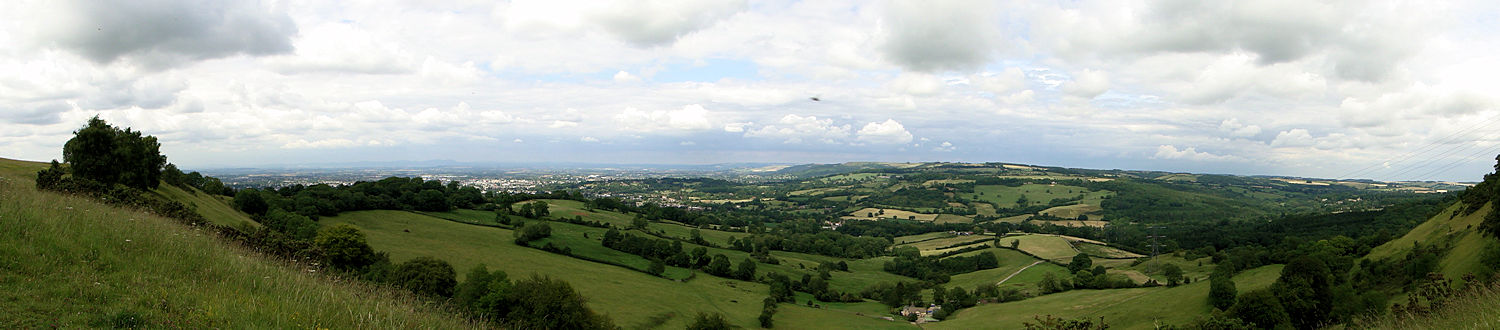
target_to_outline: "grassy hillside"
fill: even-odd
[[[663,328],[683,328],[697,312],[716,312],[724,314],[733,324],[747,328],[758,327],[757,317],[761,308],[761,300],[769,295],[765,284],[723,279],[699,273],[693,279],[683,282],[656,277],[624,268],[606,265],[515,245],[512,241],[512,231],[507,229],[473,226],[403,211],[359,211],[321,219],[320,224],[350,223],[358,227],[367,235],[369,244],[376,249],[389,252],[394,263],[421,256],[430,256],[446,260],[462,273],[478,264],[485,264],[492,270],[502,270],[513,276],[544,274],[567,281],[589,300],[588,305],[596,311],[608,314],[619,326],[630,327],[659,325]],[[820,318],[846,318],[851,322],[860,321],[858,315],[824,310],[810,310],[823,313]],[[738,262],[744,257],[731,257],[731,261]]]
[[[294,265],[263,258],[215,238],[211,234],[141,212],[116,208],[82,198],[37,191],[32,186],[35,164],[0,160],[0,289],[0,328],[85,327],[125,326],[211,328],[473,328],[477,326],[456,315],[436,309],[397,290],[348,282],[313,274]]]
[[[1467,215],[1462,214],[1463,204],[1455,203],[1401,237],[1390,241],[1371,250],[1366,258],[1378,260],[1390,258],[1402,258],[1412,251],[1414,244],[1433,245],[1450,245],[1449,250],[1443,256],[1437,268],[1443,273],[1446,278],[1457,279],[1468,273],[1483,273],[1483,268],[1480,263],[1481,253],[1488,244],[1494,244],[1494,239],[1485,237],[1477,230],[1484,216],[1493,210],[1493,205],[1486,205],[1475,212]]]
[[[1050,315],[1066,318],[1083,318],[1096,319],[1102,316],[1112,329],[1151,329],[1157,324],[1182,325],[1200,316],[1207,315],[1212,310],[1207,301],[1209,282],[1203,281],[1171,288],[1162,287],[1101,290],[1077,290],[1043,296],[1015,302],[982,305],[958,311],[951,319],[940,322],[927,324],[924,328],[941,329],[976,329],[980,328],[1009,329],[1021,328],[1023,322],[1033,321],[1033,316]],[[1245,271],[1234,277],[1238,289],[1242,292],[1268,287],[1279,276],[1281,265],[1273,265]]]
[[[157,194],[170,200],[179,202],[187,206],[213,223],[240,229],[241,231],[249,233],[260,226],[246,214],[234,209],[230,204],[230,198],[224,196],[212,195],[205,193],[194,188],[185,189],[167,184],[163,184],[152,191]]]

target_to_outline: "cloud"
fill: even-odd
[[[1279,132],[1270,145],[1273,147],[1300,147],[1311,146],[1315,144],[1315,140],[1306,129],[1292,129],[1285,131]]]
[[[599,139],[589,136],[585,136],[580,138],[581,143],[582,142],[589,143],[596,143],[600,141]]]
[[[258,1],[210,2],[180,0],[110,1],[47,1],[54,6],[40,20],[43,25],[40,35],[46,41],[98,63],[109,63],[124,59],[146,68],[160,69],[192,61],[219,58],[242,54],[249,55],[264,55],[286,53],[293,49],[289,38],[298,32],[293,20],[283,11],[272,9]]]
[[[672,43],[682,36],[711,25],[718,21],[747,9],[747,3],[743,0],[715,0],[711,1],[693,0],[656,0],[652,1],[617,1],[611,6],[598,12],[595,17],[604,28],[613,35],[632,44],[639,46],[658,46]]]
[[[633,75],[628,72],[624,71],[618,71],[613,77],[613,81],[620,83],[628,83],[637,82],[641,81],[640,77]]]
[[[319,25],[303,31],[296,41],[296,53],[267,59],[268,66],[274,71],[286,74],[319,73],[398,74],[413,72],[414,61],[412,55],[400,49],[398,45],[380,40],[366,31],[346,22]]]
[[[733,123],[725,124],[723,128],[725,132],[737,133],[745,131],[746,127],[755,124],[752,122],[746,122],[742,123]]]
[[[1107,91],[1110,87],[1107,73],[1095,70],[1084,70],[1074,75],[1073,80],[1063,85],[1063,91],[1069,95],[1075,97],[1087,99],[1091,99]]]
[[[552,129],[561,128],[575,127],[579,125],[577,122],[557,120],[555,120],[546,127],[550,128],[554,128]]]
[[[6,122],[15,124],[46,125],[61,123],[60,113],[72,110],[72,106],[63,102],[54,101],[52,102],[43,102],[17,105],[12,107],[0,107],[0,117]]]
[[[945,141],[938,146],[933,148],[934,151],[943,152],[951,152],[957,149],[951,142]]]
[[[1180,150],[1172,145],[1160,145],[1157,149],[1156,153],[1151,157],[1154,159],[1179,160],[1206,161],[1224,161],[1237,160],[1238,157],[1223,155],[1218,155],[1207,152],[1199,152],[1193,147],[1189,147]]]
[[[881,27],[883,42],[880,49],[887,60],[909,70],[930,72],[955,70],[959,71],[977,68],[990,60],[1003,40],[996,25],[998,9],[985,1],[944,0],[932,1],[899,0],[887,2]]]
[[[1240,122],[1237,118],[1224,119],[1220,124],[1219,130],[1233,137],[1252,137],[1259,134],[1261,132],[1261,128],[1256,125],[1247,125]]]
[[[776,124],[764,126],[758,129],[745,131],[744,137],[778,139],[790,144],[801,143],[806,139],[831,144],[839,143],[850,136],[851,127],[847,125],[834,125],[832,119],[820,119],[815,116],[801,116],[793,114],[788,114],[780,119]]]
[[[706,130],[714,128],[709,119],[710,114],[705,108],[698,104],[686,105],[682,109],[668,111],[660,110],[648,112],[638,110],[632,107],[628,107],[621,113],[614,116],[615,122],[619,123],[623,129],[642,132],[665,131],[689,131]]]
[[[908,132],[904,126],[892,119],[887,119],[886,121],[878,123],[874,122],[869,123],[856,132],[857,140],[864,142],[880,144],[902,144],[911,142],[913,138],[912,134]]]

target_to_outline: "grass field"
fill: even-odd
[[[999,238],[1001,246],[1009,247],[1012,241],[1019,241],[1019,249],[1026,252],[1041,258],[1059,262],[1066,263],[1079,252],[1070,245],[1067,240],[1059,236],[1039,235],[1016,235]]]
[[[234,209],[230,204],[230,199],[225,196],[210,195],[192,188],[185,190],[175,186],[161,184],[154,192],[168,199],[182,203],[186,205],[213,223],[239,229],[244,232],[249,233],[260,226],[247,215]]]
[[[921,234],[904,236],[894,237],[893,242],[898,245],[942,238],[954,237],[955,235],[944,232],[930,232]]]
[[[856,211],[844,217],[845,219],[866,220],[891,219],[926,221],[934,221],[939,216],[936,214],[927,214],[907,211],[894,209],[870,208],[865,208]]]
[[[965,216],[949,214],[938,214],[933,222],[938,224],[957,223],[971,223],[975,220],[972,218]]]
[[[1375,248],[1365,257],[1371,259],[1402,258],[1411,251],[1413,244],[1419,242],[1425,245],[1448,243],[1453,245],[1439,262],[1438,269],[1446,278],[1457,279],[1468,273],[1481,273],[1480,255],[1486,244],[1493,244],[1477,230],[1486,214],[1490,213],[1494,205],[1488,204],[1468,215],[1463,215],[1461,211],[1462,205],[1456,203],[1416,227],[1405,235]]]
[[[1000,208],[1012,208],[1018,206],[1017,200],[1024,195],[1028,201],[1028,205],[1041,205],[1058,198],[1070,198],[1082,196],[1086,193],[1091,192],[1087,188],[1063,185],[1035,184],[1026,184],[1019,187],[1012,187],[1001,185],[981,185],[975,186],[975,193],[968,197],[978,197],[974,199],[991,203]]]
[[[571,253],[589,259],[620,266],[639,271],[645,271],[651,266],[651,261],[643,257],[604,247],[601,242],[603,236],[607,229],[596,228],[560,222],[548,222],[549,226],[552,230],[552,236],[531,242],[532,247],[540,247],[550,243],[560,247],[570,248]],[[661,277],[676,280],[683,280],[692,276],[693,270],[672,266],[667,266]]]
[[[925,255],[932,253],[940,249],[959,244],[967,244],[990,241],[995,238],[991,236],[979,235],[971,235],[963,236],[951,235],[948,237],[924,240],[919,242],[897,245],[893,247],[916,247]]]
[[[1205,257],[1193,260],[1189,260],[1173,255],[1161,255],[1152,260],[1146,261],[1134,266],[1123,267],[1123,270],[1135,270],[1152,278],[1161,283],[1166,283],[1166,279],[1160,266],[1166,263],[1176,264],[1183,272],[1184,277],[1195,280],[1206,279],[1212,271],[1214,266],[1211,262],[1211,257]]]
[[[1089,215],[1089,220],[1103,220],[1104,217],[1094,214],[1103,210],[1098,204],[1074,204],[1070,205],[1051,207],[1038,213],[1045,214],[1062,218],[1073,219],[1083,215]]]
[[[637,325],[654,324],[653,316],[671,316],[661,324],[661,328],[680,328],[686,326],[697,312],[716,312],[724,314],[732,323],[744,327],[754,327],[761,307],[760,302],[769,292],[764,284],[724,279],[700,273],[686,283],[656,277],[620,267],[611,266],[514,245],[511,230],[462,224],[408,212],[394,211],[359,211],[323,219],[320,224],[349,223],[361,228],[374,248],[390,253],[395,263],[421,256],[431,256],[449,261],[461,274],[481,262],[493,270],[502,270],[514,277],[532,274],[543,274],[567,281],[589,299],[589,306],[602,313],[607,313],[619,325],[629,328]],[[837,272],[830,284],[832,288],[850,285],[850,274]],[[824,311],[828,318],[858,318],[852,314]],[[779,267],[761,264],[757,272],[773,271]],[[730,260],[737,264],[749,254],[730,255]],[[785,260],[780,267],[795,267],[790,260]],[[851,261],[851,269],[861,266]]]
[[[9,169],[0,179],[0,288],[0,328],[85,328],[110,327],[111,317],[136,315],[144,328],[477,328],[476,324],[423,303],[397,290],[344,281],[306,271],[299,266],[265,258],[222,241],[208,233],[146,213],[112,207],[83,198],[36,191],[29,176],[15,176]]]
[[[1108,222],[1104,221],[1094,221],[1090,220],[1086,221],[1074,220],[1032,220],[1035,225],[1048,224],[1067,227],[1089,227],[1102,228],[1108,225]]]
[[[634,219],[634,215],[610,211],[600,210],[588,211],[582,202],[567,200],[550,200],[545,200],[549,205],[550,218],[570,218],[579,217],[587,221],[597,221],[610,224],[618,227],[627,228],[631,226],[630,222]],[[662,235],[686,239],[691,237],[691,232],[694,228],[672,222],[652,222],[647,225],[647,229]],[[704,240],[721,245],[727,245],[730,237],[743,238],[750,234],[707,229],[698,229]]]
[[[944,285],[948,287],[960,287],[971,290],[980,285],[994,285],[1003,279],[1021,269],[1039,260],[1030,256],[1020,253],[1014,250],[997,248],[992,248],[984,250],[964,253],[959,256],[966,256],[986,252],[990,252],[995,255],[999,262],[999,267],[991,269],[955,275],[951,276],[950,281]],[[1006,283],[1029,283],[1015,277]],[[1044,263],[1036,266],[1043,267]]]
[[[948,320],[924,325],[925,329],[1019,329],[1023,322],[1033,321],[1033,316],[1050,315],[1072,319],[1081,318],[1096,319],[1102,316],[1112,329],[1151,329],[1156,322],[1174,325],[1182,325],[1210,313],[1211,307],[1207,304],[1208,282],[1204,281],[1170,288],[1164,287],[1099,290],[1077,290],[1043,296],[1015,302],[981,305],[960,311]],[[1233,278],[1239,291],[1244,292],[1267,287],[1279,276],[1281,265],[1273,265],[1245,271]]]
[[[1135,258],[1144,257],[1142,255],[1130,252],[1107,246],[1089,243],[1078,243],[1074,245],[1076,249],[1091,256],[1106,258]]]

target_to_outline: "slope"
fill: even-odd
[[[959,311],[949,320],[928,324],[923,327],[936,329],[1021,328],[1023,322],[1032,322],[1034,316],[1049,315],[1072,319],[1082,318],[1095,319],[1102,317],[1114,329],[1149,329],[1158,324],[1185,324],[1200,316],[1208,315],[1212,309],[1207,302],[1209,282],[1201,281],[1175,287],[1162,287],[1098,290],[1077,290],[1043,296],[1014,302],[981,305]],[[1248,270],[1234,277],[1237,286],[1241,292],[1267,287],[1279,276],[1281,265],[1272,265]]]
[[[1372,249],[1365,259],[1380,260],[1404,258],[1418,244],[1426,246],[1444,246],[1446,251],[1438,263],[1438,269],[1446,278],[1457,279],[1468,273],[1481,274],[1486,272],[1481,263],[1482,251],[1491,244],[1496,244],[1493,239],[1485,237],[1478,229],[1485,215],[1493,210],[1493,204],[1488,204],[1470,214],[1462,215],[1463,203],[1455,203],[1400,237]]]
[[[228,327],[267,328],[476,328],[460,316],[442,311],[396,290],[342,281],[300,270],[296,265],[264,258],[201,231],[161,217],[106,205],[83,198],[34,190],[34,163],[5,160],[0,161],[0,288],[0,328],[64,327],[69,328],[118,326],[211,328]]]
[[[474,226],[403,211],[357,211],[320,219],[320,225],[348,223],[359,227],[373,248],[390,253],[393,263],[421,256],[436,257],[448,261],[462,274],[478,264],[484,264],[492,270],[503,270],[512,277],[542,274],[565,280],[587,298],[590,308],[609,315],[617,324],[628,328],[639,327],[681,328],[686,326],[697,312],[720,312],[733,324],[748,328],[758,327],[757,317],[761,308],[761,300],[767,297],[769,290],[765,284],[725,279],[699,273],[689,280],[682,282],[660,278],[620,267],[597,263],[516,245],[512,241],[513,231],[501,228]],[[798,312],[822,313],[819,317],[831,319],[847,318],[852,322],[861,322],[862,316],[819,309]],[[732,257],[737,264],[741,258]]]

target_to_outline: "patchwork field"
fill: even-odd
[[[1024,195],[1028,205],[1043,205],[1054,199],[1061,198],[1073,198],[1082,196],[1091,191],[1086,188],[1063,185],[1037,184],[1027,184],[1017,187],[1013,187],[1001,185],[981,185],[975,186],[973,195],[967,196],[977,200],[988,202],[1000,208],[1012,208],[1022,206],[1016,203]]]
[[[1104,221],[1095,221],[1073,220],[1033,220],[1033,223],[1038,224],[1048,224],[1067,227],[1089,227],[1102,228],[1108,225],[1108,222]]]
[[[878,208],[863,208],[843,217],[844,219],[865,220],[892,219],[924,221],[933,221],[937,219],[938,214],[927,214],[894,209]]]
[[[651,319],[664,311],[676,311],[675,316],[665,321],[664,327],[674,328],[686,326],[695,312],[720,312],[736,325],[747,327],[754,326],[767,288],[762,284],[728,280],[702,274],[687,282],[677,282],[618,267],[604,265],[515,245],[510,230],[461,224],[407,212],[395,211],[359,211],[322,219],[321,224],[349,223],[361,228],[373,248],[390,253],[393,262],[400,262],[420,256],[429,256],[444,259],[453,265],[461,278],[473,266],[484,264],[493,270],[502,270],[514,277],[542,274],[567,281],[589,299],[589,305],[597,311],[608,314],[618,324],[626,327],[651,323]]]
[[[895,245],[894,247],[915,247],[919,249],[923,255],[939,254],[945,251],[960,248],[977,243],[986,243],[993,240],[994,236],[976,235],[971,235],[961,236],[944,233],[936,233],[946,235],[941,238],[929,239],[912,243]]]
[[[1021,269],[1040,260],[1013,250],[998,248],[991,248],[985,250],[962,253],[957,256],[967,256],[987,252],[994,254],[999,262],[999,267],[992,269],[978,271],[951,276],[950,281],[944,285],[948,287],[962,287],[969,291],[981,285],[994,285],[1001,280]],[[1009,284],[1030,284],[1035,282],[1025,279],[1019,279],[1020,275],[1006,282]],[[1044,263],[1033,266],[1047,268]],[[1063,274],[1067,270],[1059,267]],[[1034,280],[1040,280],[1040,276],[1036,276]]]
[[[1022,328],[1022,322],[1034,322],[1033,316],[1049,315],[1071,319],[1084,318],[1096,320],[1101,317],[1114,329],[1151,329],[1158,324],[1182,325],[1211,312],[1211,307],[1207,304],[1208,282],[1202,281],[1170,288],[1166,287],[1096,290],[1077,290],[1043,296],[1015,302],[981,305],[959,311],[949,320],[925,324],[923,328],[938,329],[977,329],[981,328],[1008,329]],[[1239,291],[1244,292],[1267,287],[1279,276],[1281,265],[1272,265],[1244,271],[1233,278]]]
[[[1102,216],[1093,214],[1102,211],[1102,208],[1096,204],[1074,204],[1049,208],[1038,213],[1069,219],[1075,219],[1080,216],[1088,215],[1090,220],[1103,220]]]
[[[1145,257],[1143,255],[1103,245],[1088,243],[1078,243],[1073,246],[1078,250],[1091,256],[1097,257],[1117,259],[1122,258],[1134,258]]]
[[[1013,241],[1019,241],[1018,248],[1021,250],[1041,258],[1063,263],[1067,263],[1073,257],[1079,253],[1067,240],[1059,236],[1041,235],[1014,235],[1000,238],[1000,246],[1009,247]]]

